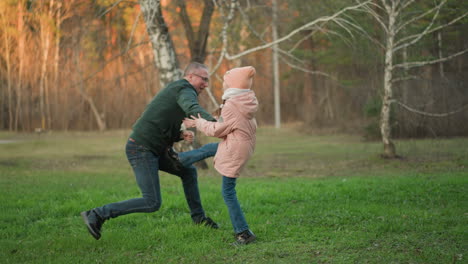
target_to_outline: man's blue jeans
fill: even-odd
[[[238,201],[236,192],[235,188],[236,184],[236,178],[232,178],[223,176],[222,189],[222,194],[225,202],[227,206],[231,221],[233,227],[236,234],[237,234],[249,229],[249,228],[242,210]]]
[[[137,183],[142,193],[143,198],[136,198],[109,204],[94,209],[101,218],[105,219],[114,218],[123,215],[138,212],[153,212],[159,209],[162,203],[159,179],[159,156],[152,152],[147,148],[128,139],[126,147],[126,152],[127,158],[133,169]],[[198,187],[197,174],[197,170],[192,163],[214,155],[217,149],[217,142],[213,145],[205,146],[186,154],[180,153],[182,157],[185,168],[177,175],[181,178],[185,196],[190,209],[192,220],[198,221],[204,218],[205,214],[202,205]]]

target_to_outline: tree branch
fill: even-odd
[[[392,79],[392,83],[394,83],[402,81],[417,79],[420,79],[420,77],[416,76],[405,76],[407,77],[403,77]]]
[[[406,2],[407,3],[402,4],[400,8],[397,10],[400,12],[405,9],[410,5],[416,1],[414,0],[410,0]]]
[[[371,15],[380,25],[382,29],[384,29],[385,32],[388,33],[388,29],[386,25],[382,20],[381,16],[376,13],[370,6],[371,6],[382,9],[382,7],[372,2],[368,5],[363,6],[363,11]]]
[[[308,34],[306,35],[294,44],[294,45],[286,52],[291,53],[295,50],[296,50],[299,45],[306,40],[312,37],[317,31],[321,29],[322,28],[318,26],[317,29],[313,30]],[[267,42],[262,39],[261,40],[265,43]],[[249,24],[249,29],[250,27],[250,22]],[[255,31],[254,33],[256,33]],[[258,35],[257,37],[259,37]]]
[[[118,54],[108,60],[104,62],[103,66],[99,69],[83,78],[81,78],[81,81],[73,84],[69,85],[69,88],[72,88],[78,85],[82,82],[86,82],[93,78],[99,73],[105,69],[107,65],[111,63],[113,61],[119,58],[127,53],[129,49],[132,49],[137,47],[141,45],[149,43],[149,41],[143,41],[139,43],[138,43]]]
[[[290,39],[293,36],[304,30],[308,29],[313,26],[321,22],[326,22],[333,21],[335,18],[348,11],[358,9],[367,4],[371,1],[369,0],[354,6],[347,7],[340,11],[330,16],[321,17],[302,26],[292,31],[285,36],[275,41],[253,48],[247,50],[235,55],[229,55],[226,51],[225,57],[229,60],[234,60],[251,53],[264,49],[272,47],[274,45]]]
[[[376,39],[369,35],[363,28],[359,26],[355,23],[351,23],[349,19],[347,20],[343,20],[347,23],[348,23],[360,33],[374,43],[378,46],[383,49],[386,47]]]
[[[430,30],[426,32],[426,35],[441,29],[451,25],[455,23],[465,17],[468,16],[468,12],[464,14],[443,25],[441,25]],[[415,34],[415,35],[408,36],[404,38],[403,38],[396,42],[396,45],[405,41],[419,36],[419,34]],[[400,48],[400,46],[397,47]]]
[[[441,58],[434,60],[428,61],[412,62],[408,62],[394,65],[394,68],[400,68],[404,67],[408,69],[411,68],[423,66],[438,63],[443,62],[451,59],[455,57],[463,54],[467,52],[468,52],[468,49],[466,49],[459,52],[443,58]]]
[[[131,45],[134,33],[140,17],[142,13],[141,9],[138,14],[132,27],[132,29],[127,46],[125,50],[126,53],[130,48],[130,44]]]
[[[338,82],[338,80],[332,76],[324,72],[318,71],[313,71],[296,65],[289,62],[281,56],[282,61],[286,63],[286,64],[292,68],[302,71],[309,74],[321,75],[329,78],[333,80],[334,81]]]
[[[440,4],[431,9],[423,13],[418,16],[416,16],[402,24],[398,27],[396,28],[395,33],[397,33],[408,25],[424,17],[433,12],[435,11],[433,10],[437,10],[436,14],[437,13],[439,12],[441,7],[444,5],[447,0],[443,0],[443,1],[439,3]],[[432,20],[433,22],[434,20],[434,16]]]
[[[111,7],[110,7],[98,16],[98,18],[100,18],[105,15],[109,12],[116,6],[124,0],[120,0],[116,1],[115,3],[113,3]]]
[[[322,29],[322,26],[317,26],[316,30],[314,30],[303,38],[298,41],[288,52],[280,48],[276,48],[278,52],[280,52],[281,57],[279,58],[284,62],[292,68],[311,74],[315,74],[324,76],[338,82],[335,78],[328,74],[320,71],[312,71],[306,68],[299,66],[288,61],[285,56],[290,58],[302,64],[306,64],[302,60],[291,54],[293,50],[297,48],[297,46],[301,43],[306,39],[310,37],[318,31]],[[244,22],[256,37],[264,43],[267,43],[259,33],[254,29],[249,21],[248,17],[239,5],[238,9],[242,16]],[[338,35],[338,33],[334,33]]]
[[[422,111],[412,108],[405,104],[399,101],[394,99],[395,100],[391,100],[391,103],[396,103],[401,106],[405,109],[411,112],[426,116],[433,117],[446,117],[460,112],[467,108],[468,108],[468,103],[457,110],[445,113],[430,113]]]
[[[221,15],[224,19],[224,23],[221,34],[222,40],[222,50],[217,62],[210,72],[210,76],[218,69],[221,64],[224,57],[227,52],[228,39],[227,38],[227,29],[234,16],[235,9],[237,5],[237,0],[232,0],[231,2],[228,16],[225,16],[224,10],[220,4],[219,8]]]
[[[424,31],[419,34],[415,35],[415,38],[411,41],[403,45],[397,46],[393,49],[393,52],[395,52],[400,49],[403,48],[410,46],[416,43],[424,36],[430,31],[430,29],[434,23],[440,11],[441,6],[438,6],[434,15],[431,21],[424,30]],[[396,32],[402,28],[400,27]],[[397,42],[397,44],[400,43],[402,42]]]

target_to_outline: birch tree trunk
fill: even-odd
[[[159,83],[161,89],[168,83],[181,78],[182,74],[180,71],[173,43],[169,33],[168,28],[163,18],[160,0],[139,0],[140,6],[146,24],[146,28],[153,48],[154,57],[154,61],[159,73]]]
[[[385,52],[384,75],[384,94],[382,99],[382,103],[380,123],[380,127],[384,150],[383,156],[388,158],[392,158],[396,157],[395,147],[391,139],[391,128],[390,121],[391,107],[391,103],[393,91],[392,82],[393,60],[393,53],[395,33],[395,23],[396,15],[395,4],[390,5],[386,5],[385,7],[388,13],[388,25],[387,30]]]

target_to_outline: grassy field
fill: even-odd
[[[322,136],[301,134],[289,127],[280,131],[264,128],[259,130],[256,153],[238,182],[238,195],[251,228],[259,238],[256,243],[240,247],[232,246],[233,236],[228,214],[220,193],[221,177],[212,169],[199,171],[199,183],[203,202],[208,215],[222,225],[218,231],[191,224],[179,178],[161,173],[163,205],[159,212],[148,214],[133,214],[110,220],[104,224],[102,240],[96,241],[88,234],[79,214],[83,210],[109,203],[139,196],[139,191],[124,154],[124,147],[128,131],[114,131],[102,133],[54,133],[41,135],[0,133],[0,141],[15,140],[7,144],[0,144],[0,263],[302,263],[468,263],[468,138],[429,140],[402,140],[396,142],[397,151],[405,158],[398,160],[384,160],[379,158],[381,147],[380,142],[364,142],[357,136],[337,135]]]

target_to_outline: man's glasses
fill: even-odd
[[[200,75],[193,73],[192,74],[199,77],[203,80],[203,81],[208,83],[209,82],[209,78],[208,77],[204,77]]]

